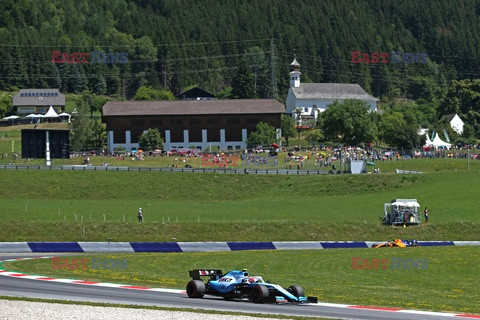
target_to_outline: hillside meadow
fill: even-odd
[[[234,175],[206,173],[131,172],[15,170],[0,170],[0,218],[0,241],[105,241],[109,239],[114,241],[209,241],[330,240],[386,240],[397,237],[414,238],[418,240],[480,240],[477,230],[480,226],[476,201],[480,184],[480,172],[476,171],[440,172],[418,175],[377,174],[357,175],[289,176]],[[395,198],[417,198],[422,207],[428,206],[430,210],[430,222],[416,227],[396,228],[381,225],[379,218],[383,215],[383,204]],[[143,209],[144,223],[136,222],[136,213],[139,207]]]

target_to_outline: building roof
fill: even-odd
[[[215,98],[215,95],[199,87],[195,87],[180,93],[175,96],[178,99],[194,99],[211,98]]]
[[[290,65],[291,66],[301,67],[300,66],[300,65],[296,59],[295,57],[294,59]]]
[[[451,122],[453,119],[457,114],[450,114],[442,116],[441,120],[445,120],[444,119],[448,121],[449,122]]]
[[[291,88],[294,94],[297,99],[328,99],[335,100],[356,99],[366,101],[378,101],[380,100],[368,94],[360,85],[356,84],[327,83],[303,83],[298,87],[293,87]]]
[[[195,115],[218,114],[250,114],[273,113],[285,113],[284,105],[274,99],[233,99],[231,100],[187,100],[169,101],[165,100],[159,101],[111,101],[106,103],[102,108],[103,116],[139,116],[162,115]]]
[[[58,106],[65,106],[65,96],[59,92],[59,89],[21,89],[13,98],[13,106],[49,106],[53,105]]]

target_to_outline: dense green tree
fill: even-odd
[[[473,126],[469,125],[470,124],[465,124],[464,126],[462,135],[460,136],[456,142],[460,142],[468,144],[475,144],[476,142],[475,132]]]
[[[475,79],[473,80],[462,80],[458,81],[454,80],[450,83],[447,94],[442,104],[439,108],[438,111],[440,115],[444,115],[456,113],[461,116],[466,117],[469,111],[480,112],[480,79]]]
[[[152,87],[145,86],[141,86],[137,91],[134,97],[134,100],[174,100],[175,98],[172,92],[165,90],[159,90],[155,89]]]
[[[89,91],[85,91],[81,96],[81,98],[87,106],[90,112],[90,116],[93,117],[93,113],[96,112],[100,112],[103,106],[108,100],[109,99],[104,96],[98,96],[94,94],[93,94]]]
[[[242,61],[233,78],[232,83],[232,98],[237,99],[248,99],[255,98],[256,96],[254,85],[254,77],[250,71],[245,61]]]
[[[0,17],[0,90],[5,91],[15,88],[60,87],[63,93],[89,91],[131,99],[142,85],[177,92],[193,82],[213,93],[232,85],[235,98],[274,97],[284,102],[289,83],[289,64],[295,55],[301,64],[302,82],[332,82],[359,83],[368,92],[383,100],[408,99],[417,100],[416,119],[424,126],[433,124],[432,109],[439,105],[437,116],[456,112],[479,133],[478,82],[480,71],[480,18],[478,1],[461,1],[441,0],[418,2],[372,0],[367,7],[364,0],[308,1],[304,2],[252,0],[247,2],[197,1],[190,0],[155,2],[133,0],[55,1],[2,1]],[[351,50],[367,52],[428,52],[428,63],[351,63]],[[128,61],[101,63],[72,63],[51,63],[51,53],[54,49],[66,53],[95,51],[128,54]],[[451,81],[448,95],[443,103],[447,85]]]
[[[217,99],[227,99],[231,98],[232,94],[232,87],[230,86],[228,86],[223,89],[217,92],[216,95],[215,95]]]
[[[438,109],[438,117],[441,118],[440,116],[457,113],[464,121],[472,126],[476,134],[476,138],[480,138],[480,79],[469,80],[451,81],[448,88],[448,92],[443,102]]]
[[[87,147],[90,149],[97,150],[101,150],[105,148],[107,140],[107,134],[105,125],[100,122],[100,121],[96,119],[91,121],[91,130],[89,138],[88,136]]]
[[[426,101],[434,101],[438,100],[443,96],[442,87],[437,83],[435,78],[431,77],[419,76],[413,76],[415,77],[410,77],[409,84],[408,92],[410,97],[415,100],[422,99]]]
[[[152,129],[150,128],[140,136],[139,141],[139,146],[144,150],[149,151],[153,151],[156,149],[162,149],[163,145],[163,140],[160,133],[158,129]]]
[[[291,116],[287,114],[283,114],[281,117],[281,125],[282,135],[285,139],[287,147],[288,145],[289,147],[289,138],[295,137],[297,133],[295,129],[295,121],[292,116]]]
[[[13,94],[8,92],[6,93],[0,94],[0,119],[8,114],[13,112],[13,107],[12,98]]]
[[[310,144],[314,146],[315,145],[322,141],[324,137],[322,133],[319,129],[314,129],[312,130],[308,130],[304,135],[305,140]]]
[[[264,122],[261,122],[257,124],[255,131],[251,132],[249,137],[248,137],[246,142],[249,147],[255,147],[259,146],[268,147],[272,144],[277,142],[276,131],[274,127]]]
[[[388,145],[393,147],[409,149],[415,147],[419,144],[418,126],[415,121],[407,121],[403,113],[396,111],[392,111],[382,115],[380,124],[379,125],[379,129],[381,140]]]
[[[359,145],[362,143],[369,143],[375,141],[377,138],[377,126],[375,116],[372,112],[369,111],[369,106],[364,102],[357,100],[345,100],[343,103],[336,101],[327,108],[322,114],[321,119],[322,123],[321,125],[326,139],[332,141],[338,141],[352,145]]]
[[[95,85],[93,86],[95,94],[103,95],[107,94],[107,84],[105,79],[103,76],[99,76],[99,77],[95,79],[96,81]]]
[[[88,103],[88,97],[80,99],[76,102],[75,107],[77,112],[72,118],[72,128],[70,140],[71,148],[72,151],[85,151],[88,147],[88,142],[91,136],[92,132],[92,121],[89,115],[90,111],[90,107]]]

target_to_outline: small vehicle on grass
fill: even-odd
[[[236,299],[247,300],[257,303],[273,302],[276,303],[317,303],[317,297],[306,297],[303,288],[297,285],[292,285],[286,289],[279,285],[269,283],[264,281],[262,277],[258,276],[250,276],[246,269],[240,270],[233,270],[223,274],[221,270],[214,270],[197,269],[188,272],[192,280],[187,283],[186,290],[188,297],[193,298],[201,298],[205,295],[211,295],[223,297],[226,300],[232,300]],[[209,277],[206,283],[200,277]]]
[[[420,221],[418,209],[420,206],[416,199],[395,199],[388,203],[384,203],[384,215],[381,219],[384,225],[390,225],[396,226],[400,225],[402,226],[411,225],[419,225]]]

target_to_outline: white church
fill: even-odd
[[[370,110],[376,112],[378,99],[368,94],[360,85],[356,84],[330,83],[301,83],[300,78],[301,74],[300,69],[300,65],[295,58],[291,64],[290,81],[290,86],[286,101],[286,113],[290,114],[296,119],[298,124],[301,124],[302,120],[317,119],[319,113],[325,111],[329,105],[337,101],[342,102],[348,99],[355,99],[364,101],[370,106]],[[297,113],[300,113],[300,119],[297,119]]]

